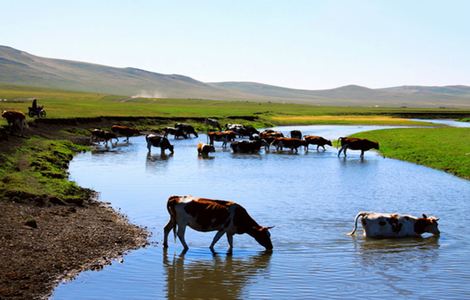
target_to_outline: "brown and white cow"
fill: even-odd
[[[198,155],[204,157],[202,158],[207,158],[209,155],[209,153],[214,153],[215,151],[215,149],[213,145],[210,145],[202,143],[198,143],[197,147]]]
[[[388,214],[384,213],[364,212],[359,212],[356,217],[353,231],[348,234],[351,235],[355,234],[357,227],[357,222],[360,217],[365,237],[374,238],[391,238],[414,237],[419,237],[424,233],[430,233],[437,236],[441,233],[438,228],[438,218],[432,216],[428,218],[424,213],[421,218],[408,215]]]
[[[214,145],[214,141],[218,141],[222,142],[222,146],[224,149],[229,141],[233,141],[236,137],[236,133],[235,132],[230,130],[225,130],[227,131],[213,131],[208,133],[209,141],[210,141],[210,145]]]
[[[151,148],[152,146],[156,147],[160,147],[161,151],[161,155],[165,155],[165,150],[168,149],[171,153],[172,154],[174,153],[174,149],[173,145],[171,145],[169,141],[166,137],[156,134],[150,134],[146,135],[146,140],[147,144],[148,152],[151,153]]]
[[[112,132],[104,130],[98,129],[94,129],[92,130],[91,131],[91,136],[90,141],[91,143],[96,142],[99,144],[101,141],[105,142],[107,148],[108,146],[108,142],[109,140],[112,146],[112,139],[115,139],[117,144],[119,140],[118,139],[116,134]]]
[[[282,151],[283,147],[290,148],[291,152],[293,152],[297,153],[300,146],[304,146],[306,145],[305,141],[295,138],[279,137],[281,138],[275,138],[271,145],[275,146],[277,151]]]
[[[359,156],[363,157],[364,156],[364,152],[369,150],[372,149],[379,149],[379,144],[376,142],[365,139],[348,137],[341,137],[337,140],[339,140],[341,147],[341,148],[338,153],[338,158],[342,152],[344,151],[344,157],[346,157],[346,151],[347,149],[356,150],[361,150],[361,155]]]
[[[210,246],[211,251],[214,251],[214,246],[225,233],[229,244],[228,252],[232,252],[233,246],[233,235],[246,233],[253,237],[257,242],[268,250],[272,250],[273,246],[270,237],[269,227],[260,226],[248,213],[241,205],[231,201],[215,200],[190,196],[172,196],[168,199],[167,208],[171,218],[168,223],[164,228],[164,238],[163,247],[168,248],[168,234],[172,230],[178,237],[185,250],[189,249],[184,237],[186,225],[195,230],[204,232],[217,231]]]
[[[114,125],[111,127],[111,131],[117,135],[123,136],[126,137],[126,141],[128,144],[129,140],[129,137],[140,135],[140,131],[136,129],[128,127],[129,126]]]
[[[2,112],[2,117],[6,119],[9,127],[10,127],[10,133],[12,133],[16,130],[18,132],[20,136],[23,136],[24,129],[27,128],[27,124],[25,114],[19,111],[9,110],[7,110]]]
[[[304,136],[305,142],[305,150],[308,151],[308,147],[310,144],[314,145],[318,145],[317,146],[316,150],[318,151],[319,147],[321,146],[325,152],[325,145],[327,145],[332,146],[332,145],[331,141],[324,138],[320,136],[309,135],[305,135],[307,136]]]

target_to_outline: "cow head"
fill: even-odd
[[[375,142],[373,142],[373,147],[372,148],[379,150],[379,143]]]
[[[266,250],[272,250],[273,246],[270,237],[271,236],[269,230],[273,227],[268,227],[256,226],[258,227],[253,227],[252,235],[259,244],[266,248]]]
[[[418,233],[426,233],[424,232],[430,233],[437,236],[441,234],[438,228],[438,221],[439,219],[433,216],[428,217],[427,215],[423,214],[423,217],[418,219],[415,226],[415,231]]]
[[[332,142],[329,140],[327,140],[326,145],[332,146]]]

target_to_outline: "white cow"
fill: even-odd
[[[355,234],[357,227],[357,222],[360,217],[365,237],[376,238],[391,238],[414,237],[419,237],[424,233],[430,233],[434,235],[439,235],[440,233],[438,226],[438,218],[432,216],[428,218],[424,213],[421,218],[420,218],[409,215],[404,215],[369,212],[359,212],[356,217],[353,231],[348,234],[351,235]]]

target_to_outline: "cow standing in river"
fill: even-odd
[[[234,202],[219,200],[214,200],[189,196],[172,196],[168,199],[167,208],[170,215],[170,220],[164,228],[164,238],[163,247],[168,248],[168,235],[172,229],[175,235],[177,235],[185,251],[189,248],[184,238],[186,226],[188,226],[195,230],[204,232],[217,231],[210,246],[211,251],[214,251],[214,246],[225,233],[229,244],[228,252],[231,253],[233,248],[233,235],[246,233],[253,237],[257,242],[268,250],[272,250],[273,246],[270,237],[269,227],[260,226],[247,212],[242,206]]]
[[[347,149],[356,150],[361,150],[361,156],[360,154],[361,159],[364,155],[364,152],[369,150],[372,149],[379,149],[379,144],[376,142],[365,139],[356,138],[348,137],[341,137],[340,136],[339,141],[341,148],[338,153],[338,158],[342,152],[344,151],[344,157],[346,157],[346,151]]]
[[[151,153],[151,148],[152,146],[156,147],[160,147],[161,151],[161,155],[165,155],[165,150],[168,149],[171,153],[172,154],[174,153],[174,149],[173,145],[170,144],[169,140],[165,137],[160,135],[154,134],[148,134],[146,137],[148,152]]]

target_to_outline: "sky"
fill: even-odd
[[[405,85],[470,85],[470,1],[394,0],[317,0],[266,1],[256,0],[214,1],[102,0],[59,1],[51,0],[0,0],[1,13],[0,44],[19,49],[38,56],[75,60],[120,67],[134,67],[164,74],[181,74],[206,82],[233,81],[251,81],[294,88],[313,89],[324,89],[353,84],[375,88]]]

